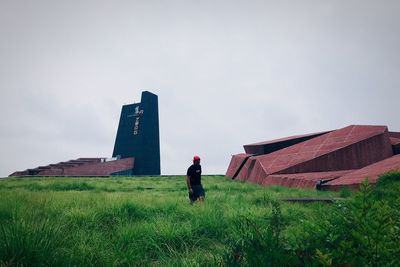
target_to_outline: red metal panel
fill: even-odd
[[[265,169],[266,173],[273,174],[308,172],[331,171],[351,169],[356,169],[383,159],[393,155],[386,126],[356,126],[352,125],[315,138],[272,153],[258,157],[262,165]]]
[[[258,154],[256,155],[272,153],[273,152],[293,145],[316,137],[327,133],[330,131],[325,131],[327,132],[322,132],[300,135],[292,136],[266,141],[251,144],[245,145],[244,144],[244,149],[247,154]]]
[[[256,161],[255,157],[249,157],[245,164],[244,165],[239,172],[236,178],[238,180],[247,180],[253,168]]]
[[[313,159],[298,164],[278,172],[279,174],[286,173],[314,172],[315,171],[333,171],[353,169],[358,169],[374,163],[392,156],[393,152],[388,135],[384,133],[355,143],[343,148],[322,155]]]
[[[65,169],[63,176],[64,175],[70,175],[74,176],[79,175],[87,176],[94,175],[92,176],[103,175],[110,175],[115,172],[124,171],[124,170],[133,169],[134,163],[134,158],[130,157],[132,158],[127,158],[116,160],[98,163],[90,164],[86,164],[79,166],[69,168]]]
[[[247,180],[254,183],[262,184],[264,180],[267,176],[267,174],[261,164],[257,159],[255,156],[255,160],[252,168],[249,168],[249,170]]]
[[[262,185],[278,185],[288,187],[314,188],[318,180],[331,180],[336,179],[346,174],[353,172],[355,170],[343,170],[345,171],[323,172],[302,173],[294,174],[276,174],[270,175],[264,179]]]
[[[243,153],[235,155],[234,156],[233,154],[231,160],[226,173],[226,176],[230,178],[235,178],[235,177],[240,170],[244,163],[251,155]]]
[[[392,137],[400,139],[400,132],[391,132],[390,130],[389,134],[391,138]]]
[[[329,190],[338,190],[343,187],[358,187],[360,183],[368,177],[369,183],[376,183],[378,176],[386,172],[396,170],[400,170],[400,155],[396,155],[384,160],[383,160],[350,173],[343,176],[337,179],[332,181],[325,184],[324,187]]]
[[[308,134],[298,135],[281,138],[270,140],[259,142],[254,143],[246,145],[243,146],[250,146],[261,145],[272,144],[280,142],[288,141],[296,139],[298,139],[306,137],[311,137],[320,135],[330,132],[328,131],[324,131],[326,132],[321,132]]]
[[[392,146],[394,146],[400,144],[400,138],[398,138],[390,137],[390,141]]]
[[[400,154],[400,138],[398,138],[390,137],[391,144],[393,149],[394,154]]]
[[[264,185],[281,185],[291,187],[307,187],[314,188],[317,180],[336,179],[330,182],[334,186],[334,182],[342,179],[341,176],[347,177],[348,185],[355,187],[363,180],[358,178],[358,169],[367,170],[369,174],[381,173],[381,170],[392,169],[393,162],[389,161],[371,169],[368,169],[369,165],[378,162],[385,162],[385,159],[391,159],[394,151],[400,150],[400,133],[388,132],[387,126],[377,126],[351,125],[341,129],[333,131],[276,151],[268,154],[248,157],[248,159],[237,175],[237,179],[244,180]],[[301,136],[289,137],[253,144],[251,145],[255,146],[273,144],[276,142],[286,141],[291,139],[311,135],[305,135]],[[232,166],[229,167],[227,173],[236,166],[237,171],[237,164],[231,162]],[[357,179],[351,178],[353,174]],[[367,172],[359,172],[364,175]]]
[[[110,175],[115,172],[124,171],[124,170],[133,169],[134,165],[134,158],[127,158],[118,160],[106,161],[105,163],[103,158],[80,158],[80,159],[57,163],[46,166],[37,167],[37,168],[11,174],[10,176],[22,176],[26,175],[39,176],[106,176]]]

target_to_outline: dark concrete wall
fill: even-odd
[[[141,103],[125,105],[122,108],[116,139],[113,152],[113,157],[119,157],[124,158],[131,157],[135,157],[135,167],[133,170],[133,175],[160,175],[160,152],[159,129],[158,96],[146,91],[142,93]]]

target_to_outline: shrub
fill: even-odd
[[[400,200],[400,171],[393,171],[384,174],[379,177],[377,182],[376,187],[373,193],[374,197],[378,199],[379,200],[383,200],[385,199],[390,202],[390,204],[398,203]]]
[[[373,196],[373,189],[366,179],[361,185],[359,193],[357,193],[353,199],[338,204],[333,215],[328,218],[331,228],[325,245],[326,249],[323,254],[331,254],[335,265],[349,264],[353,266],[391,266],[395,259],[400,260],[399,256],[394,256],[398,246],[398,228],[399,218],[397,214],[390,206],[386,200],[376,200]]]

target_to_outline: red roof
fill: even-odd
[[[351,166],[359,164],[346,161],[350,159],[343,160],[334,166],[323,166],[319,163],[320,166],[309,166],[303,165],[303,170],[301,164],[308,163],[312,160],[316,159],[333,152],[350,146],[363,140],[383,134],[388,131],[386,126],[370,126],[352,125],[347,127],[337,130],[295,145],[279,150],[270,154],[259,156],[258,159],[268,174],[279,173],[283,173],[284,170],[289,171],[285,173],[320,171],[332,171],[350,169],[354,169],[361,166]],[[392,155],[390,140],[389,144],[383,151],[382,155],[377,155],[380,160],[388,157]],[[297,171],[288,169],[296,166],[301,169]],[[325,160],[329,160],[329,156]]]
[[[326,132],[321,132],[313,133],[309,134],[297,135],[281,138],[270,140],[255,143],[244,145],[247,146],[264,145],[268,144],[272,144],[280,142],[289,141],[295,139],[302,139],[300,138],[315,136],[324,134],[329,132],[331,131],[324,131]]]
[[[291,174],[281,174],[277,175],[277,174],[267,176],[262,182],[262,185],[277,185],[289,187],[315,188],[318,180],[333,180],[338,178],[346,174],[353,172],[355,170],[342,170],[344,171],[322,172],[305,173]]]
[[[394,157],[393,154],[400,154],[400,132],[388,132],[387,126],[351,125],[334,131],[294,136],[256,143],[244,146],[247,153],[233,156],[227,172],[234,178],[264,185],[281,185],[291,187],[307,187],[314,188],[317,180],[330,180],[325,187],[335,189],[342,186],[358,186],[366,176],[372,177],[370,181],[374,183],[379,175],[386,171],[400,168],[400,155]]]
[[[369,183],[376,183],[378,176],[386,172],[396,170],[400,170],[400,155],[396,155],[386,159],[378,162],[355,171],[341,177],[337,179],[327,183],[326,186],[328,189],[332,189],[339,188],[343,186],[357,186],[368,177]]]
[[[390,137],[390,139],[391,145],[395,146],[400,144],[400,138],[398,138]]]

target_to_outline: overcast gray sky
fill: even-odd
[[[111,156],[122,105],[140,101],[141,90],[147,90],[159,95],[162,174],[184,174],[194,154],[201,155],[204,173],[225,173],[231,154],[242,152],[244,144],[292,135],[344,127],[349,124],[373,124],[388,125],[390,130],[400,131],[398,104],[400,97],[400,1],[334,0],[294,1],[215,1],[174,0],[112,1],[0,0],[0,178],[16,171],[80,157]]]

